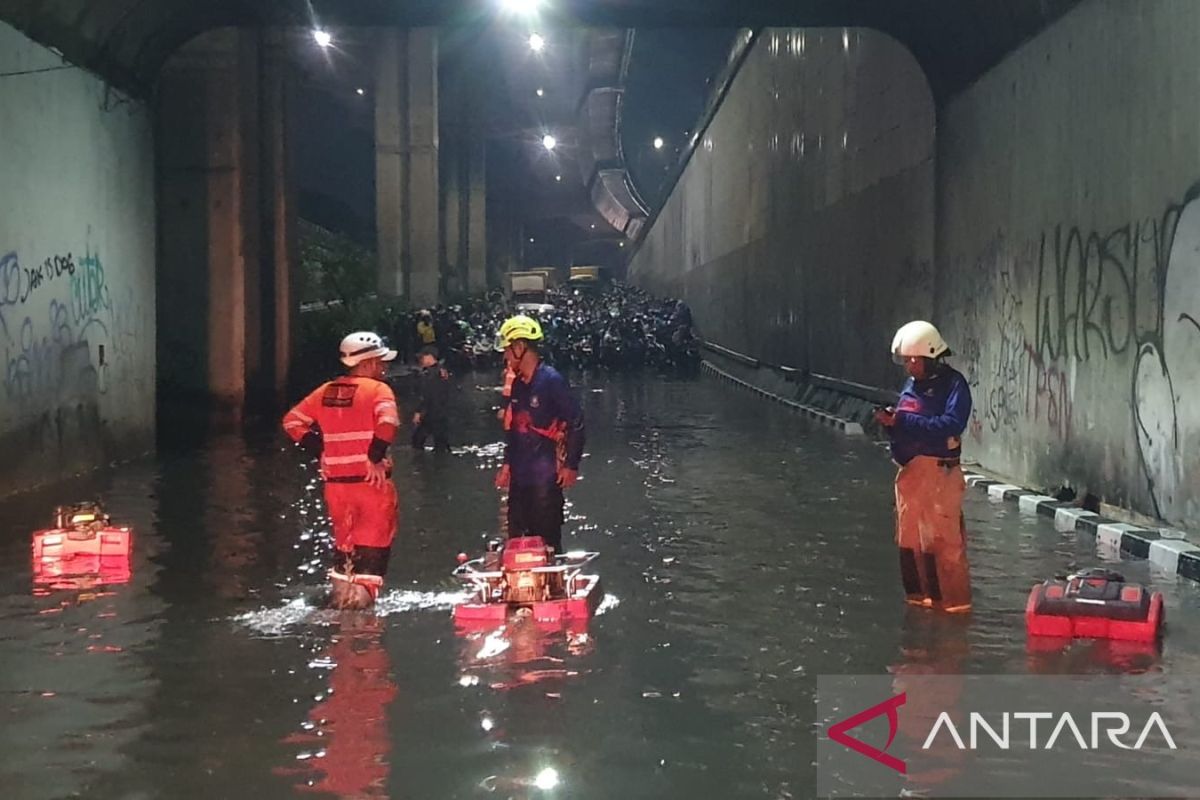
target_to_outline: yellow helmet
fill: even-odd
[[[533,318],[523,315],[519,315],[511,318],[503,323],[499,330],[498,337],[498,345],[501,349],[506,348],[518,340],[541,341],[544,337],[540,324]]]

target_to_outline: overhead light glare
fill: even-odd
[[[528,43],[529,47],[534,53],[542,52],[545,46],[545,40],[539,33],[533,33],[529,36]]]
[[[323,48],[329,48],[332,44],[332,36],[329,32],[322,29],[315,29],[312,34],[313,38],[317,45]]]
[[[537,788],[546,791],[553,789],[560,783],[558,772],[554,769],[549,767],[544,769],[535,777],[534,784]]]
[[[504,10],[509,13],[525,16],[529,16],[535,14],[541,5],[541,0],[501,0],[501,5]]]
[[[542,144],[545,149],[552,152],[557,146],[557,140],[552,134],[545,134],[542,139]]]

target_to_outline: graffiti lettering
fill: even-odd
[[[78,274],[72,272],[70,278],[70,286],[73,322],[80,323],[94,318],[99,310],[111,310],[111,303],[103,266],[98,254],[93,253],[89,250],[81,260]]]
[[[1068,376],[1053,363],[1047,364],[1030,345],[1026,345],[1025,404],[1025,416],[1036,423],[1044,421],[1061,441],[1070,437],[1073,411],[1073,401],[1070,391]]]
[[[0,377],[6,397],[13,402],[13,410],[27,415],[51,411],[64,405],[94,400],[112,385],[126,386],[139,391],[152,392],[154,387],[146,385],[139,342],[144,341],[146,319],[132,287],[128,287],[121,303],[113,303],[100,255],[87,248],[79,261],[70,253],[47,258],[36,268],[23,268],[14,252],[0,258]],[[33,305],[33,294],[64,278],[63,289],[55,292],[40,314],[24,309],[19,324],[10,325],[3,315],[6,309]]]
[[[1126,224],[1108,232],[1083,232],[1079,228],[1060,225],[1042,234],[1039,249],[1035,330],[1037,354],[1049,361],[1071,357],[1084,362],[1094,357],[1105,358],[1130,351],[1138,340],[1139,274],[1151,270],[1154,276],[1163,273],[1180,207],[1171,205],[1160,218]]]

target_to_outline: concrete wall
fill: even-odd
[[[685,171],[630,265],[630,280],[653,290],[687,298],[706,338],[765,360],[877,385],[894,386],[900,378],[887,353],[895,329],[904,322],[931,314],[933,300],[934,108],[925,77],[908,51],[894,40],[876,32],[851,29],[769,29],[757,40]]]
[[[0,22],[0,295],[0,353],[3,357],[0,406],[0,494],[151,447],[155,423],[155,209],[152,123],[146,107],[107,90],[100,80],[63,60]]]
[[[939,130],[938,310],[947,335],[975,389],[976,411],[970,428],[969,451],[986,466],[1036,486],[1072,482],[1115,502],[1192,527],[1200,525],[1200,205],[1195,200],[1200,171],[1200,60],[1194,33],[1200,28],[1200,5],[1190,0],[1092,0],[1015,53],[946,108]]]

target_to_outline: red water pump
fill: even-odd
[[[58,507],[55,511],[53,528],[37,531],[32,536],[32,560],[35,585],[53,588],[77,588],[84,583],[117,584],[127,583],[131,576],[132,531],[129,527],[112,525],[109,517],[98,503],[82,503]]]
[[[1027,630],[1030,635],[1066,638],[1087,638],[1145,642],[1155,641],[1160,635],[1166,617],[1162,594],[1139,584],[1126,582],[1122,574],[1102,568],[1092,568],[1043,582],[1032,589],[1026,607]]]

